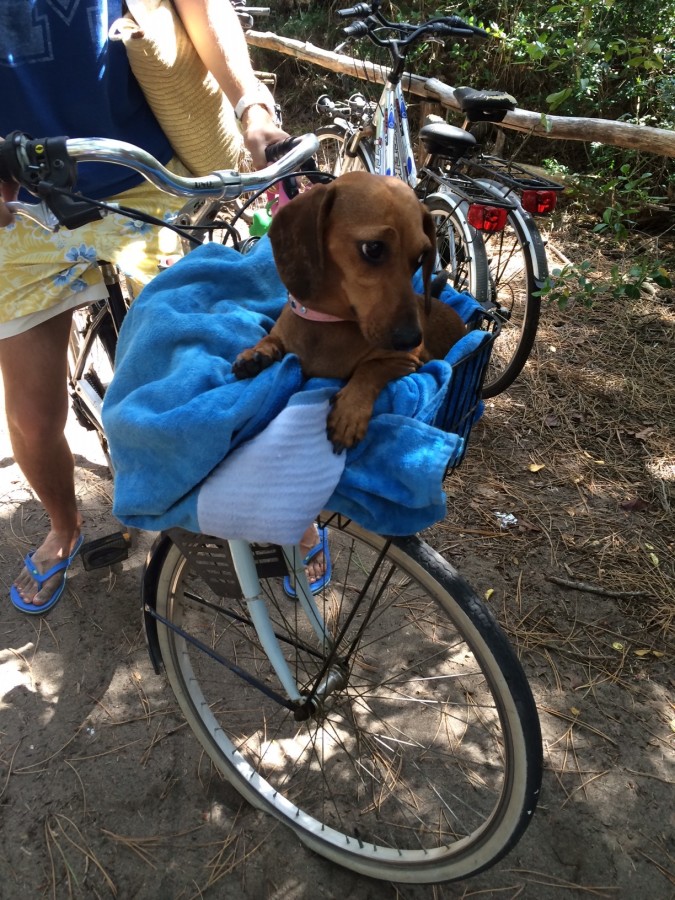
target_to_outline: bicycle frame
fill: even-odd
[[[407,109],[400,81],[393,83],[387,79],[376,108],[373,122],[375,129],[375,136],[373,144],[375,152],[375,173],[395,176],[414,188],[418,182],[416,165],[410,138]]]
[[[79,348],[76,356],[72,361],[72,375],[70,381],[71,390],[74,396],[78,398],[86,411],[85,414],[95,428],[101,432],[101,417],[102,399],[86,378],[85,368],[95,339],[96,339],[98,326],[108,314],[108,303],[106,299],[90,305],[92,320],[92,326],[88,330],[88,336]]]

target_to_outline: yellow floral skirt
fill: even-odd
[[[143,285],[158,272],[159,259],[179,252],[179,240],[174,232],[117,214],[109,214],[104,218],[71,231],[64,229],[52,233],[18,215],[10,226],[0,230],[0,339],[20,333],[61,312],[105,297],[107,293],[96,261],[103,260],[117,264],[124,274]],[[184,206],[185,198],[172,197],[145,181],[141,184],[109,200],[164,219]],[[178,160],[172,160],[167,167],[177,174],[190,175]]]

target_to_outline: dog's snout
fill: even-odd
[[[398,327],[393,330],[392,335],[392,348],[398,351],[410,351],[417,347],[422,343],[423,335],[419,326],[415,325]]]

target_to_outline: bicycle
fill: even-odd
[[[437,121],[425,123],[418,135],[428,155],[418,175],[410,138],[406,105],[401,84],[405,62],[411,49],[429,39],[468,39],[488,36],[486,32],[454,16],[435,18],[417,25],[390,22],[380,13],[378,0],[337,11],[340,17],[367,17],[343,29],[346,39],[367,38],[390,53],[391,63],[379,101],[370,103],[360,93],[337,105],[325,94],[317,102],[317,111],[330,117],[333,124],[316,129],[322,144],[324,165],[336,174],[355,168],[399,177],[411,185],[429,208],[437,226],[438,266],[448,272],[455,289],[468,291],[499,318],[502,328],[483,387],[483,397],[492,397],[509,387],[522,370],[534,344],[540,313],[540,293],[548,273],[544,244],[531,212],[551,212],[560,185],[526,172],[523,168],[494,156],[484,155],[469,128],[477,121],[500,121],[516,103],[502,93],[460,89],[455,93],[468,117],[462,129]]]
[[[308,848],[356,872],[389,881],[424,883],[464,878],[493,864],[514,846],[532,818],[541,782],[542,748],[537,712],[526,677],[508,640],[482,601],[451,565],[416,536],[392,538],[368,532],[343,514],[327,511],[318,522],[329,530],[333,578],[317,595],[310,590],[299,548],[225,540],[173,529],[159,536],[149,555],[142,582],[143,614],[150,653],[157,672],[162,666],[190,727],[220,771],[250,803],[284,821]],[[115,142],[65,141],[64,151],[71,160],[100,158],[131,166],[168,192],[233,197],[249,174],[223,173],[200,179],[177,179],[147,155]],[[470,435],[491,337],[480,352],[467,355],[455,365],[456,388],[438,414],[439,425]],[[312,137],[282,161],[286,173],[318,145]],[[15,146],[0,143],[0,178],[17,165]],[[282,586],[285,576],[295,577],[297,600],[290,600]],[[261,179],[279,176],[278,168],[250,174]]]

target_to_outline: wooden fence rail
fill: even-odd
[[[675,131],[603,119],[558,116],[548,115],[544,117],[539,113],[518,108],[506,115],[502,125],[511,129],[551,139],[595,142],[618,147],[648,152],[675,159]],[[291,56],[329,70],[372,82],[383,83],[387,72],[386,67],[325,50],[309,43],[281,37],[273,33],[250,31],[246,34],[249,44]],[[454,89],[437,79],[405,74],[403,84],[410,93],[450,108],[460,109],[454,97]]]

